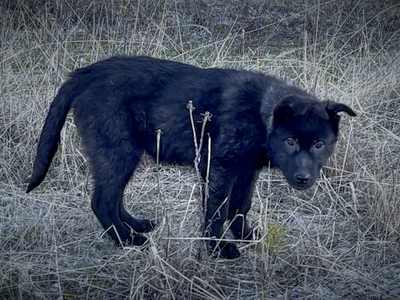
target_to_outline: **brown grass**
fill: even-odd
[[[400,123],[400,10],[396,1],[245,1],[139,1],[117,0],[109,1],[65,0],[47,1],[20,0],[1,3],[0,41],[0,299],[393,299],[400,298],[399,203]],[[104,233],[90,209],[91,184],[89,167],[71,116],[67,119],[59,150],[45,181],[34,193],[25,194],[27,178],[30,174],[38,136],[49,105],[68,72],[114,54],[141,54],[187,62],[199,66],[213,66],[259,70],[285,79],[319,96],[351,105],[359,114],[355,119],[343,118],[338,146],[316,185],[308,191],[295,191],[289,188],[279,172],[266,168],[256,186],[250,218],[252,225],[259,228],[261,235],[253,244],[239,243],[243,255],[234,262],[208,257],[200,232],[202,213],[198,179],[193,169],[162,165],[158,173],[152,160],[146,157],[134,175],[125,195],[126,208],[136,216],[157,220],[156,232],[148,234],[151,243],[144,249],[115,247]]]

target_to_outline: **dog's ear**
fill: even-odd
[[[356,116],[356,113],[349,107],[347,105],[327,100],[326,110],[330,116],[336,115],[339,112],[345,112],[349,115],[352,116]]]
[[[356,116],[356,114],[351,108],[346,105],[332,101],[328,100],[325,108],[330,118],[332,123],[332,127],[336,136],[338,133],[339,127],[340,115],[338,115],[338,112],[345,112],[349,115],[352,116]]]
[[[293,95],[289,95],[281,99],[275,106],[273,110],[273,124],[274,128],[284,123],[289,119],[295,115],[299,115],[302,116],[306,114],[309,107],[309,103],[303,99],[297,96]]]

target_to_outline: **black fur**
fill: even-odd
[[[93,168],[95,187],[92,200],[93,211],[105,229],[114,224],[118,234],[113,230],[107,231],[115,241],[137,245],[142,245],[147,239],[136,232],[152,231],[153,225],[151,221],[134,219],[124,208],[122,201],[123,192],[144,151],[156,156],[156,142],[155,131],[159,129],[163,132],[160,145],[160,161],[177,164],[193,164],[195,156],[194,142],[187,104],[190,99],[195,107],[194,115],[197,136],[200,137],[202,114],[208,111],[213,116],[206,126],[206,132],[211,136],[211,161],[209,173],[209,196],[206,207],[205,236],[222,238],[224,221],[233,221],[230,227],[236,239],[251,239],[252,231],[246,222],[246,215],[250,208],[252,194],[259,172],[268,162],[282,170],[289,184],[298,189],[308,188],[315,182],[320,169],[331,154],[338,135],[339,112],[343,111],[354,117],[355,113],[348,106],[330,101],[322,102],[302,90],[285,84],[270,76],[252,72],[222,69],[203,69],[180,63],[144,57],[113,57],[81,69],[76,70],[62,87],[51,106],[40,139],[32,175],[27,192],[39,185],[45,176],[60,140],[60,132],[70,107],[74,109],[75,121]],[[240,255],[234,244],[214,241],[210,243],[211,248],[225,258],[234,258]],[[208,139],[204,139],[199,169],[204,179],[206,174],[208,151]]]

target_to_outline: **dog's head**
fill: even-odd
[[[312,98],[305,98],[294,95],[289,95],[280,100],[274,107],[268,132],[268,137],[267,141],[268,149],[268,157],[272,164],[283,172],[288,183],[293,187],[300,190],[310,188],[317,178],[320,170],[332,153],[337,140],[340,117],[338,112],[345,112],[351,116],[356,115],[352,109],[345,105],[331,101],[319,101]]]

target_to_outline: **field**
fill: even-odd
[[[400,299],[400,5],[398,1],[256,0],[247,1],[165,0],[120,0],[104,1],[82,0],[6,0],[0,6],[0,299],[351,299]],[[260,237],[252,243],[239,243],[242,257],[230,261],[209,256],[201,232],[202,213],[199,181],[193,168],[168,165],[157,166],[151,158],[145,156],[125,192],[126,207],[134,216],[155,220],[158,228],[147,236],[151,243],[142,249],[137,247],[117,248],[110,240],[90,209],[92,184],[89,164],[70,113],[62,133],[62,141],[45,181],[30,194],[25,193],[36,151],[37,140],[50,103],[70,71],[113,55],[145,55],[189,63],[201,67],[218,67],[244,69],[265,72],[299,86],[323,99],[329,99],[349,105],[359,114],[355,119],[343,115],[337,148],[315,185],[307,191],[294,191],[278,171],[265,168],[257,184],[250,216],[251,224],[259,229]]]

